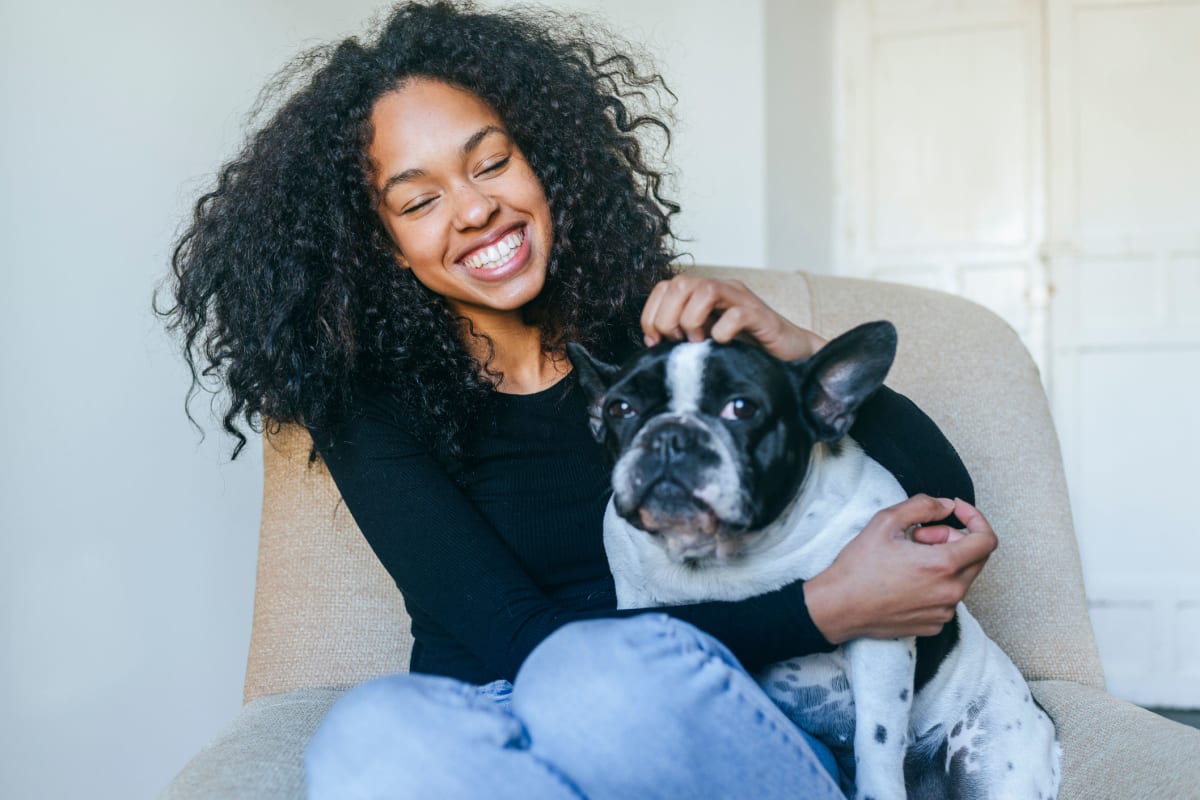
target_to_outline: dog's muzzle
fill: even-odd
[[[729,456],[723,455],[720,441],[707,426],[686,417],[673,416],[652,420],[639,433],[614,469],[614,503],[617,511],[634,526],[655,535],[673,558],[682,561],[714,556],[733,557],[741,545],[740,535],[749,520],[738,500],[738,475]]]

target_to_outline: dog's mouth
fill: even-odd
[[[681,563],[714,558],[725,560],[735,557],[745,542],[744,528],[729,523],[707,502],[686,486],[666,477],[646,488],[624,516],[630,523],[653,536],[674,560]]]

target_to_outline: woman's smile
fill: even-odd
[[[490,236],[480,245],[471,249],[467,255],[458,259],[457,263],[471,270],[476,278],[484,280],[500,280],[520,270],[528,261],[530,250],[528,243],[527,226],[521,225],[506,232],[502,231]]]

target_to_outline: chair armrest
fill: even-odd
[[[1065,800],[1126,800],[1130,798],[1174,798],[1195,797],[1200,785],[1200,731],[1167,719],[1094,688],[1068,681],[1046,680],[1030,682],[1034,696],[1054,721],[1063,749],[1063,778],[1059,797]]]
[[[289,692],[259,697],[246,704],[230,726],[192,759],[161,794],[162,800],[210,800],[214,798],[235,798],[241,800],[293,800],[305,798],[303,751],[319,723],[342,691],[329,689],[302,689]]]

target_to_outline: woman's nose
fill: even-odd
[[[455,212],[455,221],[460,229],[478,228],[486,226],[498,208],[495,198],[470,183],[465,183],[458,186],[454,192]]]

